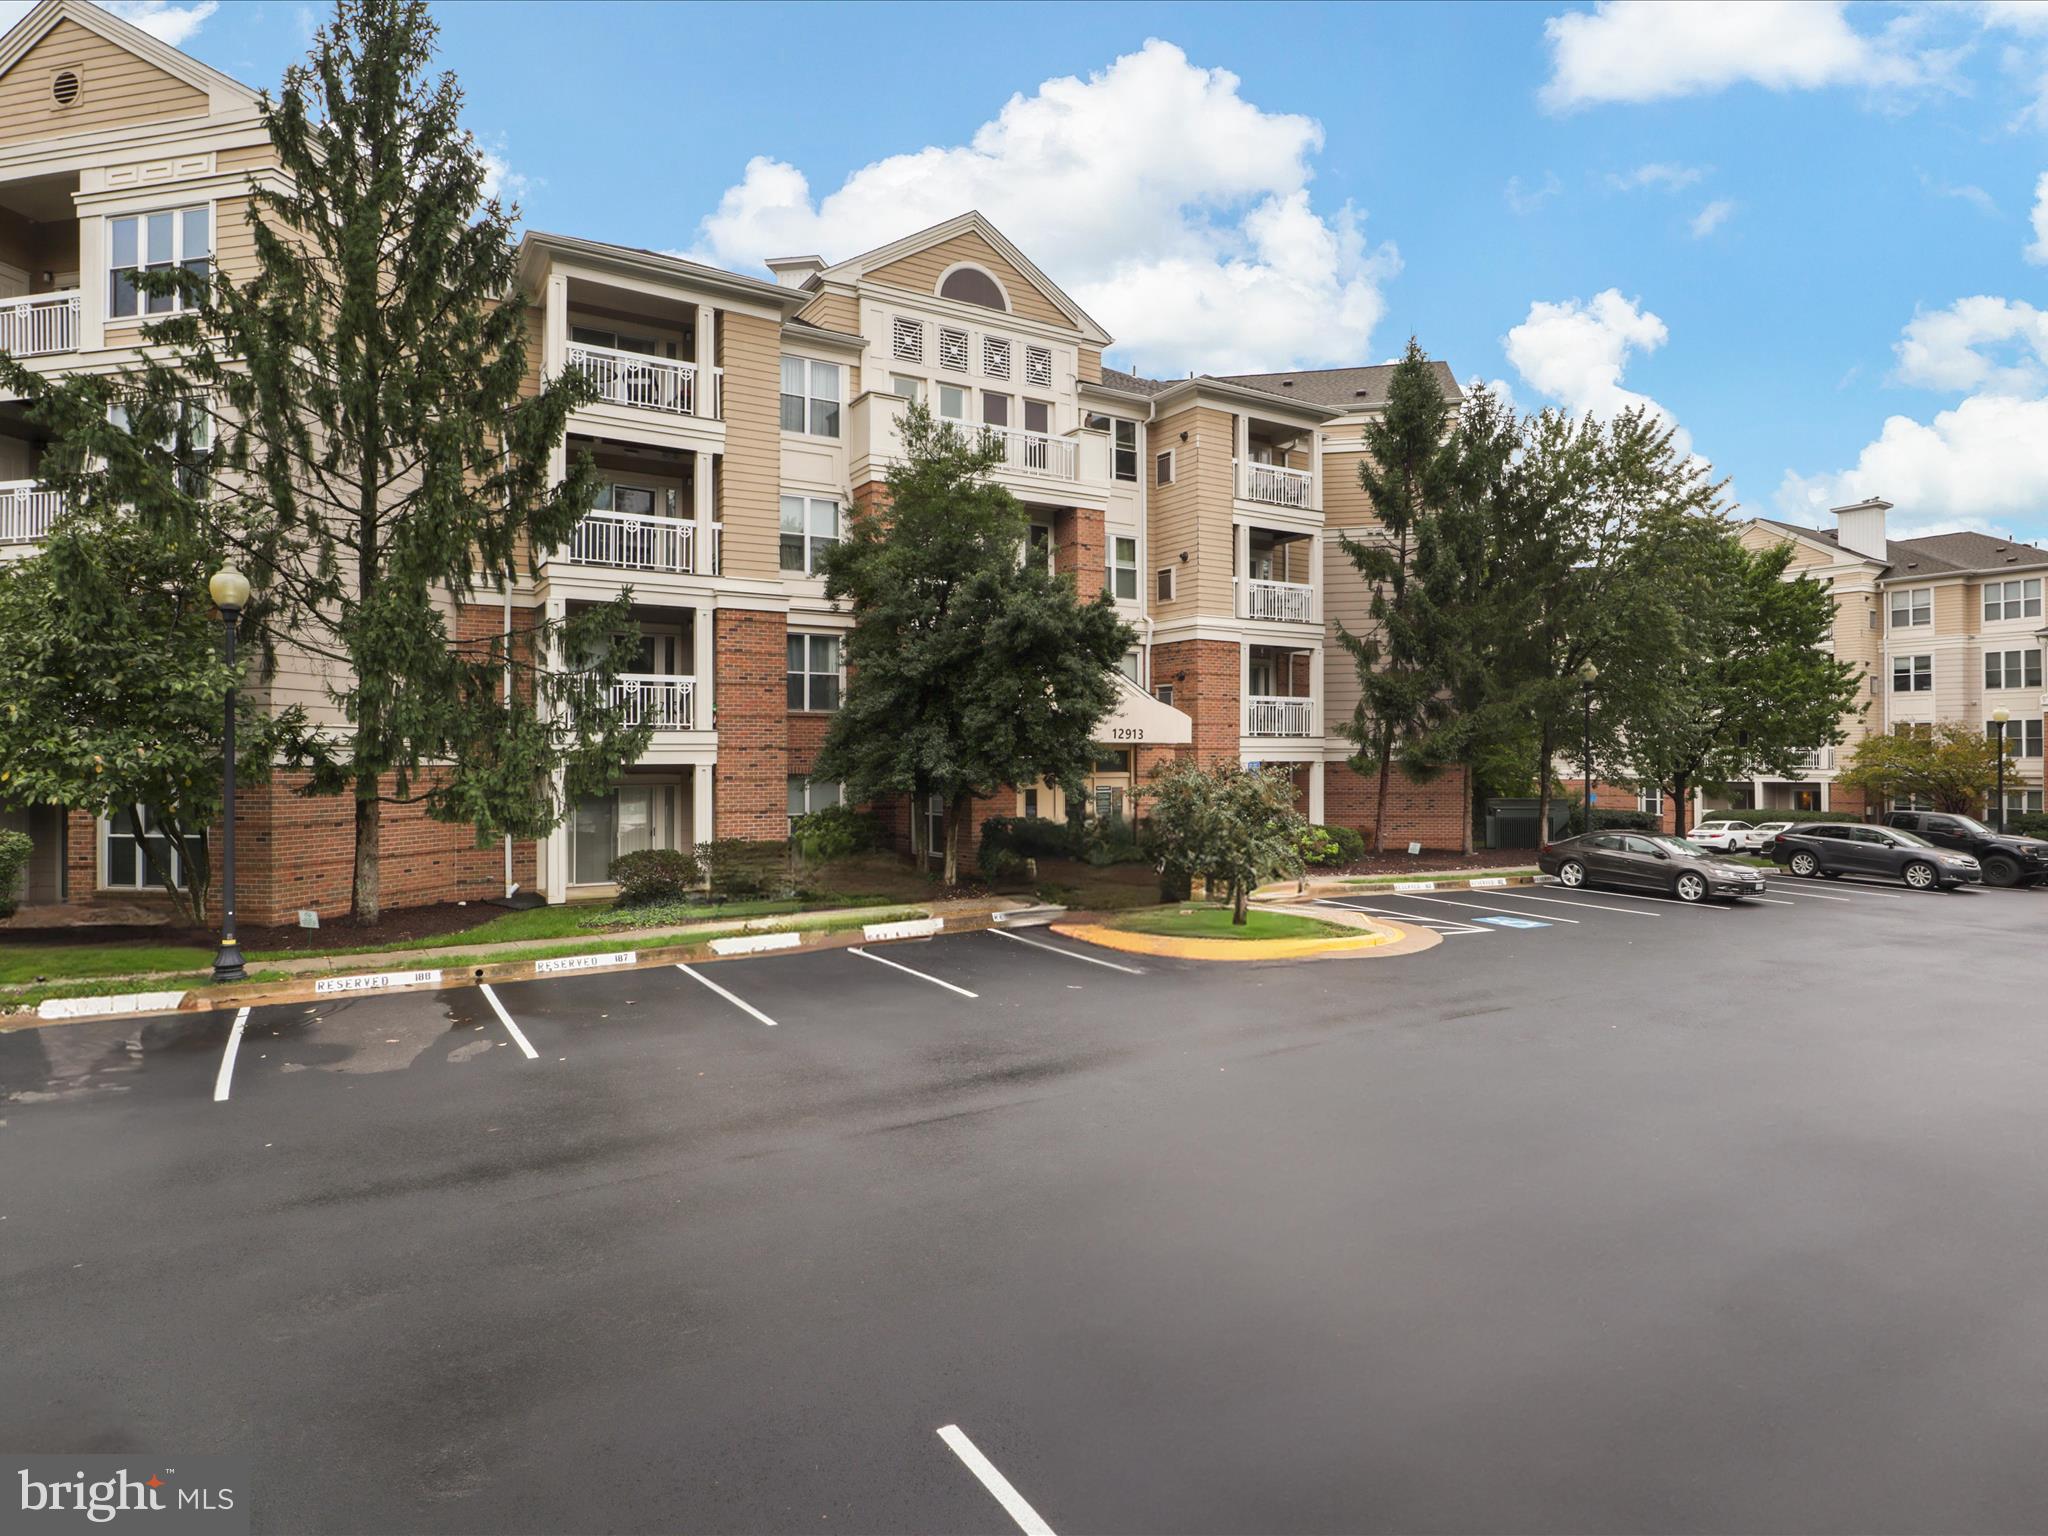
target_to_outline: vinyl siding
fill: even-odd
[[[986,240],[971,231],[863,274],[868,280],[923,293],[935,293],[940,275],[956,263],[970,262],[987,270],[1007,291],[1013,313],[1045,324],[1071,329],[1074,324],[1032,282],[996,252]]]
[[[1141,463],[1148,485],[1148,543],[1151,567],[1142,574],[1152,616],[1164,620],[1198,616],[1227,617],[1232,615],[1231,525],[1231,420],[1228,413],[1211,408],[1190,407],[1153,423],[1148,434],[1151,449]],[[1163,487],[1153,483],[1158,453],[1171,449],[1176,459],[1174,483]],[[1156,600],[1157,571],[1170,565],[1176,569],[1175,599],[1163,603]]]
[[[1352,716],[1361,695],[1354,662],[1339,638],[1339,628],[1361,637],[1373,628],[1370,612],[1371,590],[1341,546],[1340,534],[1356,538],[1380,526],[1370,500],[1358,480],[1359,465],[1366,459],[1353,428],[1344,435],[1350,451],[1324,451],[1322,463],[1322,489],[1325,518],[1323,602],[1326,648],[1324,686],[1325,729],[1334,734]]]
[[[780,326],[773,320],[721,311],[719,322],[719,354],[724,373],[726,449],[719,495],[723,532],[723,574],[731,577],[778,580],[777,538],[780,473],[779,394]]]
[[[109,128],[206,115],[210,106],[206,94],[68,19],[59,22],[0,79],[0,145],[75,136]],[[57,106],[51,95],[52,78],[61,69],[72,69],[80,76],[80,94],[70,106]]]
[[[1100,384],[1102,375],[1102,352],[1098,349],[1083,346],[1077,349],[1077,379],[1082,382]]]
[[[814,324],[851,335],[860,335],[859,302],[851,295],[821,294],[800,314],[802,318]],[[848,385],[844,398],[848,403],[862,391],[862,370],[858,362],[842,362],[848,373]],[[801,339],[802,327],[795,327],[791,339]]]
[[[219,151],[216,156],[216,167],[218,171],[254,170],[273,169],[279,164],[276,149],[268,144],[253,146]]]

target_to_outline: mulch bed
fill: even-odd
[[[346,915],[323,917],[320,929],[242,924],[238,940],[244,951],[289,951],[310,953],[326,950],[401,943],[472,928],[507,910],[484,902],[396,908],[374,923],[360,923]],[[96,945],[127,942],[208,947],[218,942],[218,932],[173,925],[108,925],[35,929],[12,927],[0,931],[0,943],[47,945]]]
[[[1497,850],[1481,850],[1469,855],[1428,851],[1412,856],[1402,852],[1369,857],[1340,870],[1315,872],[1364,875],[1408,873],[1431,873],[1492,868],[1509,868],[1533,865],[1536,857],[1535,849],[1501,849]]]

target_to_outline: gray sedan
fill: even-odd
[[[1762,895],[1766,885],[1760,869],[1730,861],[1682,839],[1660,835],[1609,831],[1584,834],[1547,845],[1539,852],[1538,867],[1569,888],[1600,885],[1665,893],[1691,904],[1713,896]]]

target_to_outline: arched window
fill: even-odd
[[[1007,312],[1007,303],[1001,287],[988,273],[976,267],[962,266],[948,273],[940,283],[939,296],[1001,311]]]

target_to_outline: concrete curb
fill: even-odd
[[[1262,909],[1308,918],[1318,922],[1361,930],[1357,938],[1313,938],[1250,940],[1188,938],[1124,930],[1093,921],[1051,923],[1054,933],[1107,949],[1152,957],[1228,962],[1345,957],[1411,952],[1431,945],[1411,943],[1412,932],[1356,912],[1268,903]],[[1438,943],[1442,936],[1431,934]]]
[[[1254,890],[1251,900],[1270,907],[1286,902],[1304,902],[1325,897],[1378,893],[1391,894],[1495,888],[1541,884],[1546,877],[1526,874],[1429,877],[1412,880],[1369,882],[1339,878],[1312,879],[1301,885],[1291,882],[1279,882]]]
[[[350,995],[378,995],[396,992],[433,992],[490,983],[520,982],[591,971],[639,969],[687,963],[708,963],[760,953],[801,953],[1009,926],[1014,919],[1027,917],[1032,925],[1045,922],[1046,908],[994,907],[909,920],[899,919],[807,934],[799,927],[776,932],[660,945],[639,949],[447,968],[428,968],[348,974],[207,990],[146,992],[46,1000],[32,1013],[0,1019],[0,1033],[81,1020],[217,1012]]]

